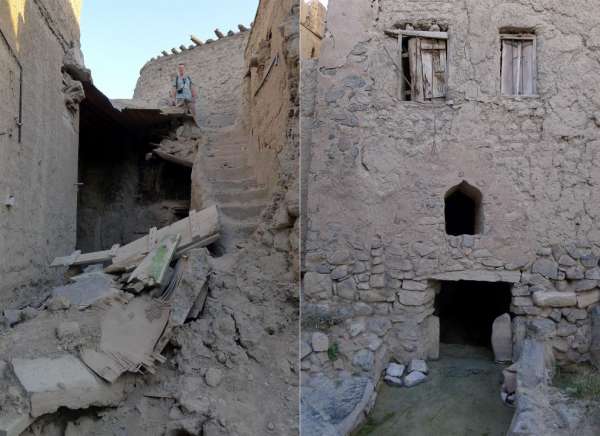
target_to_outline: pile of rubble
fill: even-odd
[[[0,363],[0,436],[18,436],[39,417],[56,412],[61,408],[82,409],[117,405],[125,399],[132,373],[155,374],[158,366],[167,360],[162,354],[172,337],[175,328],[198,318],[204,307],[208,294],[208,284],[212,268],[210,255],[204,247],[220,238],[219,210],[214,206],[199,212],[192,211],[189,217],[161,229],[152,228],[148,235],[121,247],[115,244],[110,250],[84,254],[78,251],[69,256],[55,259],[52,266],[68,266],[68,284],[52,289],[46,301],[38,302],[37,306],[3,311],[5,327],[12,327],[23,322],[23,328],[3,331],[0,342]],[[205,374],[207,384],[218,385],[219,371],[215,368]]]
[[[395,386],[399,386],[412,387],[426,381],[427,380],[428,368],[427,364],[424,360],[416,359],[412,359],[408,365],[399,364],[395,362],[390,362],[387,367],[385,372],[384,381],[390,385]]]

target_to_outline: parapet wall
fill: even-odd
[[[234,124],[238,119],[242,104],[242,85],[245,72],[244,63],[244,53],[249,33],[244,31],[199,45],[190,46],[185,49],[174,49],[175,53],[164,55],[150,61],[142,68],[134,93],[134,99],[154,105],[165,105],[169,100],[169,93],[173,86],[179,62],[185,64],[187,73],[198,91],[197,111],[200,127],[218,128]]]

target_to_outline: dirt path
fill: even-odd
[[[375,406],[367,422],[356,436],[504,436],[512,418],[513,410],[504,405],[500,398],[501,366],[495,364],[492,360],[491,352],[485,349],[454,345],[442,345],[439,361],[429,363],[430,375],[427,382],[412,388],[398,388],[382,385]]]

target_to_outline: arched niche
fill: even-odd
[[[462,180],[462,182],[448,190],[445,196],[445,209],[444,207],[446,233],[449,235],[461,235],[465,234],[472,235],[482,233],[483,227],[482,194],[477,188]]]

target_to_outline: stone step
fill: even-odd
[[[205,155],[205,159],[208,161],[217,161],[246,162],[247,159],[244,153],[239,152],[235,153],[226,153],[228,154],[207,152]]]
[[[207,171],[208,180],[218,183],[222,181],[229,181],[252,178],[254,177],[254,170],[250,167],[247,166],[242,168],[208,168]]]
[[[224,203],[219,206],[221,213],[227,217],[235,219],[241,221],[258,217],[267,205],[267,202],[254,203],[256,202],[240,203]]]
[[[221,181],[215,186],[219,191],[232,190],[236,190],[251,189],[260,187],[257,181],[253,176],[248,178],[241,178],[237,180],[231,180]]]
[[[210,169],[218,168],[237,169],[243,169],[248,167],[246,160],[237,160],[215,159],[207,158],[206,161],[206,167]]]
[[[266,188],[250,188],[248,189],[221,189],[215,190],[215,198],[220,204],[230,202],[249,202],[262,200],[266,200],[268,192]],[[215,188],[221,188],[220,186]]]

